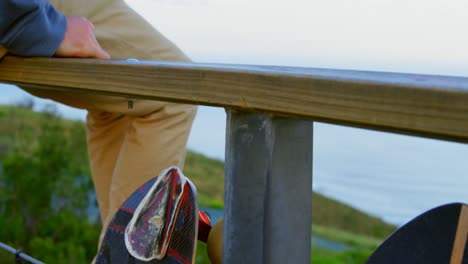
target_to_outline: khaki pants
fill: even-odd
[[[196,111],[196,106],[145,100],[133,100],[133,108],[129,110],[126,98],[27,89],[30,93],[40,97],[47,98],[72,106],[88,110],[87,121],[87,138],[90,163],[103,225],[100,241],[102,241],[106,227],[119,207],[132,192],[149,179],[159,174],[161,170],[173,165],[183,167],[187,140]],[[95,25],[95,31],[98,42],[115,59],[133,58],[151,60],[190,61],[181,51],[132,10],[121,0],[50,0],[53,5],[66,16],[85,16]]]

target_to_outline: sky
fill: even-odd
[[[268,0],[130,0],[126,1],[163,33],[175,42],[196,61],[208,61],[213,62],[273,64],[328,68],[337,68],[453,75],[468,76],[468,35],[466,31],[468,24],[468,1],[453,0],[449,1],[437,0],[356,0],[352,1],[338,0],[290,0],[286,1]]]
[[[468,1],[416,0],[287,0],[127,0],[128,4],[138,12],[163,34],[175,43],[196,62],[275,65],[396,72],[460,76],[468,76],[468,14]],[[468,145],[315,123],[314,128],[314,189],[399,225],[421,212],[439,204],[452,201],[468,201],[468,195],[465,190],[468,185]],[[210,157],[224,159],[225,125],[225,112],[223,108],[200,107],[189,140],[188,147]],[[28,95],[12,86],[3,86],[0,103],[18,102]],[[86,112],[59,105],[58,109],[65,117],[83,120]],[[39,108],[47,101],[40,101]]]

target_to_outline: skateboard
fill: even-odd
[[[198,228],[198,206],[196,189],[189,179],[185,177],[179,169],[174,166],[162,172],[158,177],[150,180],[133,193],[122,205],[107,228],[101,247],[96,258],[96,263],[120,263],[125,264],[129,263],[176,264],[191,264],[195,262]]]
[[[369,258],[366,263],[369,264],[392,264],[397,263],[402,264],[433,263],[468,264],[468,247],[467,243],[468,233],[468,205],[460,203],[453,203],[434,208],[420,215],[400,228],[383,242]]]

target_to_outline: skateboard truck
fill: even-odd
[[[198,222],[198,240],[199,240],[206,243],[208,239],[209,232],[211,231],[212,225],[211,220],[207,213],[203,212],[204,211],[199,211],[198,214],[199,221]]]

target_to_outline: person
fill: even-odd
[[[188,137],[196,111],[196,106],[156,101],[124,98],[90,94],[23,88],[33,95],[54,100],[70,106],[87,110],[86,126],[89,160],[103,227],[100,238],[101,242],[107,226],[120,206],[130,194],[145,182],[160,173],[164,169],[171,166],[183,167]],[[6,52],[22,56],[45,56],[94,58],[107,59],[123,59],[132,58],[146,60],[190,61],[186,55],[134,11],[122,0],[0,0],[0,44],[3,48],[2,57]],[[129,107],[129,100],[132,100],[133,107]]]

